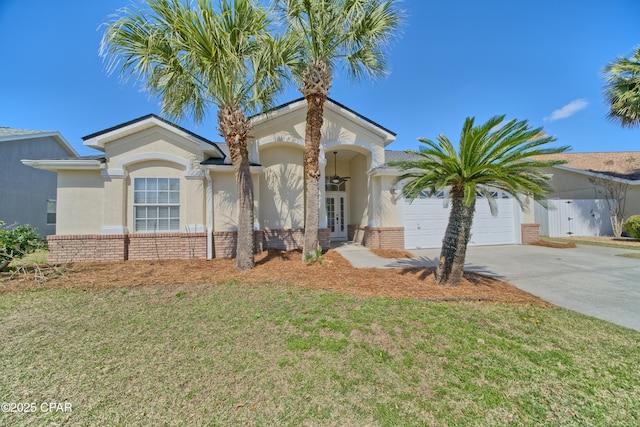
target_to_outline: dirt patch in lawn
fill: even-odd
[[[159,286],[178,284],[199,284],[235,281],[241,284],[254,285],[269,283],[285,283],[313,289],[336,291],[362,297],[376,297],[409,298],[431,300],[462,300],[545,306],[550,304],[501,280],[469,272],[465,273],[462,283],[456,287],[445,287],[435,284],[434,268],[370,269],[356,269],[336,251],[330,250],[323,255],[324,263],[307,264],[301,261],[301,253],[271,250],[256,256],[256,267],[249,271],[241,272],[235,270],[235,259],[148,261],[101,262],[88,262],[76,263],[66,266],[63,272],[58,274],[48,274],[45,280],[38,280],[31,274],[17,274],[12,277],[6,276],[0,277],[0,292],[12,292],[48,288],[101,289],[154,285]]]
[[[576,248],[576,244],[573,242],[562,242],[546,240],[540,240],[529,243],[529,244],[537,246],[541,246],[545,247],[563,249],[572,248]]]

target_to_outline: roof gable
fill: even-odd
[[[0,127],[0,142],[7,141],[25,140],[29,139],[51,137],[72,157],[78,157],[78,154],[58,131],[53,131],[31,130],[6,127]]]
[[[383,139],[386,146],[395,140],[396,134],[372,120],[362,115],[340,103],[328,97],[324,106],[325,110],[336,114],[341,117],[350,121],[357,126],[361,127]],[[252,126],[255,127],[272,120],[275,120],[286,115],[294,113],[298,113],[307,109],[307,102],[303,97],[280,105],[266,112],[250,117]]]
[[[219,148],[217,144],[184,128],[154,114],[149,114],[132,120],[83,137],[84,145],[105,152],[105,144],[145,130],[156,126],[167,130],[199,145],[203,152],[215,158],[225,158],[224,152]]]

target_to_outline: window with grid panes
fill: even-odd
[[[180,180],[177,178],[134,178],[134,232],[180,231]]]
[[[47,210],[46,223],[50,225],[52,225],[56,224],[56,209],[57,211],[56,204],[57,204],[56,200],[47,200]]]

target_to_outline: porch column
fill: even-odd
[[[104,201],[104,216],[103,225],[101,230],[101,234],[111,234],[122,235],[127,234],[126,219],[126,172],[121,169],[111,170],[105,170],[101,173],[104,179]]]
[[[206,221],[207,243],[207,259],[213,259],[213,191],[213,184],[211,174],[209,170],[205,171],[206,183],[206,190],[205,188],[206,196]]]
[[[369,209],[370,213],[368,220],[368,226],[372,227],[376,227],[380,226],[381,208],[382,210],[381,201],[381,190],[382,192],[381,177],[369,176],[370,182],[371,193]]]

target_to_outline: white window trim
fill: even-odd
[[[157,177],[134,177],[133,192],[133,225],[134,233],[153,233],[155,232],[164,233],[181,232],[181,187],[179,178]],[[160,203],[156,201],[155,203],[136,203],[135,199],[136,191],[136,180],[157,180],[161,179],[174,180],[178,182],[178,203],[173,203],[169,202],[165,203]],[[142,230],[138,229],[137,222],[140,218],[136,217],[137,207],[154,208],[159,208],[164,207],[169,208],[169,213],[167,218],[162,218],[167,220],[169,228],[165,229],[156,227],[153,229],[147,229]],[[178,208],[178,214],[177,218],[171,216],[170,212],[172,207]],[[177,219],[178,223],[177,227],[171,228],[171,221]],[[157,224],[161,218],[157,214],[157,216],[150,218],[155,219]],[[147,193],[147,189],[145,188],[144,192]],[[168,190],[168,194],[170,194],[171,190]],[[147,228],[148,228],[148,220],[147,223]]]
[[[56,225],[57,221],[57,200],[55,199],[47,199],[46,214],[46,224],[49,225]],[[49,221],[49,214],[53,214],[54,216],[54,221],[52,222]],[[53,212],[50,212],[49,209],[50,203],[53,203],[54,208]]]

